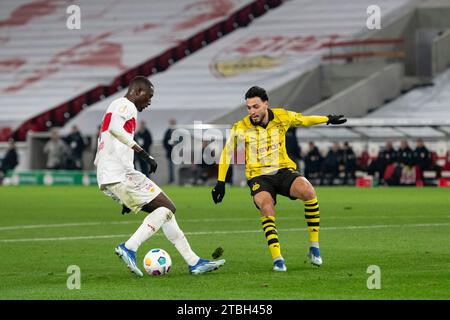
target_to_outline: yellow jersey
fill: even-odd
[[[220,159],[218,177],[218,181],[225,181],[226,175],[230,164],[235,158],[236,150],[239,145],[243,145],[245,152],[246,176],[248,180],[261,175],[273,173],[280,169],[287,168],[296,170],[297,166],[288,156],[286,149],[285,136],[288,129],[294,126],[310,126],[318,124],[325,123],[329,120],[327,116],[304,116],[300,113],[286,110],[282,108],[276,108],[272,109],[268,109],[269,115],[269,123],[264,127],[253,123],[248,115],[240,121],[236,122],[231,129],[230,136],[222,152]]]

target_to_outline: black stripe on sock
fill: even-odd
[[[321,224],[318,222],[307,222],[308,227],[318,226]]]
[[[311,209],[305,208],[304,211],[307,212],[318,212],[319,210],[319,208]]]
[[[307,203],[303,204],[308,207],[312,207],[318,205],[318,202],[316,202],[312,204],[305,204]]]
[[[278,235],[277,231],[275,230],[270,230],[266,232],[265,235],[266,239],[269,235],[275,234],[273,235]]]
[[[315,219],[320,218],[320,214],[312,215],[306,215],[305,213],[305,219]]]
[[[263,225],[270,222],[271,223],[275,223],[275,221],[269,218],[268,218],[262,221],[262,223]]]
[[[268,240],[268,245],[270,246],[272,244],[279,243],[279,240],[277,238],[273,238],[273,239]]]
[[[263,226],[263,228],[264,233],[266,229],[270,227],[276,228],[275,224],[270,224]]]

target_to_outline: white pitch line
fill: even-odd
[[[109,225],[134,224],[138,224],[142,222],[139,220],[127,220],[123,221],[113,221],[91,222],[76,222],[72,223],[52,224],[46,224],[24,225],[17,225],[0,227],[0,231],[20,230],[25,229],[51,228],[60,228],[69,227],[86,226]],[[213,219],[215,218],[203,219],[180,219],[179,221],[180,223],[201,222],[210,222],[243,221],[257,221],[258,217],[257,216],[254,218],[221,218]],[[282,217],[276,219],[278,220],[295,220],[299,219],[304,220],[303,215],[298,217]]]
[[[107,221],[85,222],[62,223],[60,224],[44,224],[24,225],[20,225],[6,226],[0,227],[0,231],[23,230],[29,229],[50,228],[63,228],[70,227],[87,226],[110,225],[115,225],[138,224],[142,221],[139,220],[126,220],[122,221]],[[254,218],[216,218],[194,219],[183,219],[177,220],[181,223],[224,222],[231,221],[229,222],[244,221],[257,221],[258,217],[256,214]],[[366,217],[338,216],[340,217],[327,217],[326,219],[330,220],[351,219],[371,219],[374,217],[370,216]],[[304,220],[304,216],[301,214],[296,217],[277,217],[277,221],[282,220]],[[408,216],[406,217],[395,217],[398,218],[429,218],[429,216]],[[391,218],[391,216],[377,216],[376,219],[385,218]]]
[[[43,238],[29,238],[7,239],[0,239],[0,243],[28,242],[41,241],[57,241],[80,240],[92,240],[99,239],[120,238],[129,237],[131,234],[116,234],[114,235],[86,236],[61,237]],[[394,228],[404,228],[427,227],[435,227],[450,226],[450,223],[432,223],[428,224],[423,224],[379,225],[354,226],[332,227],[322,227],[321,229],[326,231],[339,230],[371,229]],[[202,235],[225,234],[260,233],[262,230],[229,230],[227,231],[212,231],[190,232],[185,232],[185,235]],[[305,230],[307,228],[291,228],[287,229],[280,229],[279,232],[296,232]],[[160,232],[157,236],[162,236]]]

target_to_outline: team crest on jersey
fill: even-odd
[[[252,191],[256,191],[257,190],[260,188],[260,184],[256,183],[254,183],[252,187]]]
[[[120,113],[126,113],[127,109],[127,107],[128,106],[124,105],[120,107],[119,110]]]

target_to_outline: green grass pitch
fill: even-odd
[[[177,205],[177,219],[195,251],[202,257],[209,258],[216,247],[223,246],[226,263],[220,270],[200,276],[188,275],[186,263],[160,231],[138,250],[138,263],[142,267],[142,258],[150,248],[160,247],[168,251],[174,264],[169,274],[161,277],[135,278],[113,252],[113,248],[132,234],[144,218],[144,214],[122,216],[120,207],[94,187],[6,187],[0,189],[0,299],[278,299],[450,299],[450,190],[434,188],[317,188],[321,212],[321,250],[324,266],[316,268],[305,262],[308,240],[302,202],[279,197],[277,207],[277,222],[282,249],[288,268],[286,273],[273,273],[271,258],[260,226],[259,215],[250,198],[248,188],[228,188],[224,201],[219,205],[214,205],[210,196],[210,188],[193,188],[167,187],[163,188]],[[68,277],[67,268],[72,265],[80,266],[81,274],[81,289],[69,290],[66,284]],[[381,288],[369,290],[366,283],[371,274],[366,271],[370,265],[379,266],[381,273]]]

